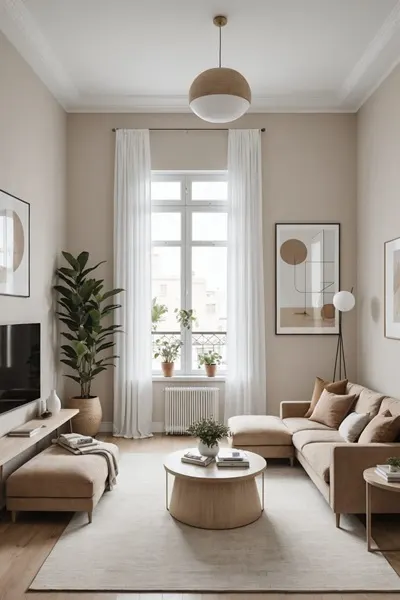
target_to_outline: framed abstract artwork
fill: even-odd
[[[339,316],[333,305],[333,295],[340,290],[340,223],[276,223],[276,335],[316,335],[335,335],[339,333]]]
[[[24,297],[29,297],[30,293],[30,204],[0,189],[0,295],[4,295]]]
[[[400,339],[400,237],[385,243],[384,247],[385,263],[384,267],[385,271],[385,337],[396,339]]]

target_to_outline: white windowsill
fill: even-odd
[[[212,383],[214,381],[221,382],[225,382],[227,376],[223,375],[219,375],[214,377],[208,377],[205,375],[178,375],[171,377],[165,377],[161,375],[152,375],[152,382],[166,382],[170,381],[179,382],[208,382]]]

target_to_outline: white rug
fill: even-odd
[[[367,553],[364,528],[356,517],[342,518],[343,529],[336,529],[334,516],[325,501],[301,468],[269,467],[266,476],[266,509],[260,520],[246,527],[224,531],[209,531],[197,529],[176,522],[165,509],[165,481],[161,454],[126,454],[122,456],[119,481],[114,491],[105,494],[94,512],[93,524],[88,525],[86,514],[76,514],[30,586],[31,590],[164,592],[279,591],[400,591],[400,579],[381,554]]]

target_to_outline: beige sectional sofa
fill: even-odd
[[[256,452],[267,458],[296,458],[327,501],[336,515],[336,525],[340,525],[340,514],[356,514],[365,513],[365,483],[363,479],[363,471],[367,468],[383,463],[391,456],[400,456],[400,443],[384,444],[379,443],[363,444],[346,442],[341,436],[338,431],[304,417],[311,402],[281,402],[281,418],[269,416],[239,416],[228,419],[232,435],[231,445]],[[346,394],[354,394],[358,397],[352,410],[359,413],[370,413],[371,417],[388,409],[394,415],[400,415],[400,401],[349,382],[347,386]],[[378,513],[400,513],[400,502],[397,494],[392,494],[376,488],[373,495],[372,511]]]

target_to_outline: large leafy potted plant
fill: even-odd
[[[222,423],[214,420],[213,418],[205,418],[195,422],[187,429],[187,433],[195,437],[199,438],[198,449],[201,455],[213,457],[217,456],[219,449],[218,441],[230,435],[230,429]]]
[[[172,377],[174,370],[174,361],[178,358],[180,349],[183,344],[179,339],[178,341],[174,340],[170,341],[166,339],[161,338],[156,340],[156,351],[153,357],[156,359],[160,357],[161,359],[161,366],[163,373],[165,377]]]
[[[79,433],[93,436],[98,433],[102,417],[102,412],[99,397],[92,395],[92,383],[96,377],[110,366],[115,366],[114,360],[119,357],[109,353],[114,346],[113,335],[120,330],[120,325],[108,324],[107,320],[120,305],[113,303],[112,298],[123,290],[119,288],[104,292],[103,280],[92,277],[93,273],[104,261],[88,268],[89,252],[82,252],[76,257],[67,252],[61,252],[69,266],[58,267],[56,274],[62,283],[54,286],[59,295],[57,301],[60,309],[57,313],[61,321],[69,331],[64,331],[60,334],[68,341],[61,348],[63,357],[60,361],[72,369],[75,373],[65,375],[80,385],[80,394],[68,399],[67,406],[71,408],[79,408],[79,413],[72,421],[74,430]]]

